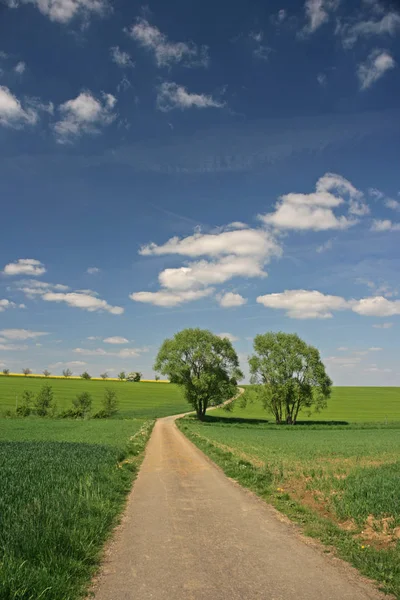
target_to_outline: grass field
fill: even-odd
[[[184,412],[188,406],[178,387],[172,384],[150,383],[135,383],[120,381],[102,381],[62,379],[51,379],[24,377],[10,377],[0,376],[0,413],[9,410],[15,410],[16,402],[21,401],[23,390],[32,390],[35,394],[45,383],[52,386],[58,410],[63,410],[71,407],[72,399],[85,390],[93,396],[93,413],[101,408],[101,401],[106,387],[113,389],[117,392],[119,404],[119,416],[135,418],[155,418]]]
[[[363,422],[386,422],[395,421],[400,422],[400,388],[396,387],[333,387],[331,397],[328,401],[328,408],[318,413],[314,413],[310,416],[303,412],[299,414],[299,420]],[[215,411],[213,415],[230,418],[234,417],[238,418],[253,419],[273,420],[273,416],[267,413],[260,403],[256,401],[252,403],[248,402],[246,408],[242,407],[241,398],[235,404],[232,412],[228,413],[222,409]]]
[[[223,468],[227,475],[253,490],[303,526],[306,533],[320,539],[329,546],[335,546],[338,554],[351,562],[364,573],[382,583],[385,589],[400,598],[400,505],[398,500],[400,487],[400,425],[368,425],[334,426],[322,425],[278,426],[263,422],[241,422],[225,413],[223,418],[216,416],[216,412],[203,424],[187,417],[178,424],[190,439]]]
[[[101,549],[111,530],[122,507],[140,463],[143,450],[154,422],[141,420],[63,421],[32,419],[1,419],[0,424],[0,599],[5,600],[73,600],[81,597],[99,561]]]

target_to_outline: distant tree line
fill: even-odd
[[[142,377],[142,372],[132,372],[127,375],[123,370],[118,375],[118,379],[122,381],[136,382],[140,382]],[[62,370],[62,375],[66,378],[70,378],[73,374],[71,370],[69,368]],[[89,380],[93,377],[85,370],[80,376],[81,378],[87,380]],[[24,376],[28,376],[32,374],[31,369],[27,368],[23,368],[22,372]],[[107,380],[109,376],[107,372],[105,372],[100,374],[100,376],[103,380]],[[51,372],[46,369],[43,372],[43,376],[47,378],[51,376]],[[10,371],[8,368],[4,368],[2,372],[5,376],[10,375]],[[159,381],[159,376],[156,376],[156,381]]]

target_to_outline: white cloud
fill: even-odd
[[[261,31],[258,32],[251,32],[249,36],[253,43],[255,47],[253,51],[254,56],[263,60],[268,60],[270,55],[273,49],[269,47],[262,43],[265,34]]]
[[[366,90],[374,83],[380,79],[387,71],[393,69],[396,64],[392,56],[388,52],[381,50],[373,50],[368,57],[366,61],[358,65],[357,73],[360,83],[361,90]]]
[[[0,85],[0,125],[18,129],[26,125],[35,125],[38,120],[38,114],[36,110],[30,106],[23,107],[20,101],[12,93],[9,88]]]
[[[374,323],[373,328],[384,329],[388,329],[392,328],[393,324],[392,322],[384,322],[386,323],[379,324],[375,324]]]
[[[14,68],[14,70],[17,74],[21,75],[25,72],[26,68],[26,66],[25,62],[21,61],[19,62],[18,62]]]
[[[380,347],[371,347],[367,350],[370,352],[382,351],[384,349]]]
[[[101,100],[95,98],[90,91],[82,92],[75,98],[67,101],[59,106],[59,111],[62,116],[60,120],[55,123],[54,128],[58,143],[66,143],[71,142],[83,134],[96,134],[100,132],[100,128],[110,124],[115,119],[116,115],[112,112],[117,100],[113,95],[103,93]]]
[[[400,231],[400,223],[394,223],[390,220],[388,219],[384,220],[380,220],[374,219],[371,226],[371,231],[379,232],[390,231]]]
[[[101,337],[99,336],[90,336],[85,339],[92,341],[93,341],[101,339]]]
[[[97,267],[89,267],[86,272],[92,275],[100,273],[101,269]]]
[[[19,259],[14,263],[9,263],[4,267],[3,274],[8,275],[19,275],[23,274],[33,276],[39,276],[45,273],[46,269],[44,265],[39,261],[35,259]]]
[[[322,253],[331,249],[332,249],[333,245],[333,240],[331,239],[321,245],[316,248],[316,252],[318,253]]]
[[[93,349],[75,348],[73,351],[78,354],[86,356],[114,356],[122,358],[137,357],[143,353],[149,350],[146,348],[128,348],[120,350],[115,352],[111,351],[107,351],[101,348]]]
[[[141,46],[153,53],[156,63],[158,67],[168,67],[175,63],[182,63],[185,67],[207,66],[209,60],[207,47],[203,46],[199,47],[192,42],[185,43],[183,42],[173,42],[169,41],[166,35],[162,33],[156,26],[152,25],[144,18],[138,18],[133,26],[129,29],[124,30]]]
[[[23,329],[4,329],[0,331],[0,335],[8,340],[23,340],[32,339],[43,336],[50,335],[46,332],[41,332]]]
[[[64,302],[70,306],[80,308],[90,312],[101,311],[105,311],[118,316],[124,312],[124,308],[117,306],[112,306],[105,301],[95,296],[89,294],[74,292],[65,293],[47,292],[42,297],[44,301],[52,302]]]
[[[383,200],[384,205],[391,210],[400,211],[400,202],[392,198],[388,197],[381,191],[375,188],[371,188],[367,191],[371,196],[378,200]]]
[[[46,16],[52,21],[58,22],[64,24],[68,23],[75,17],[80,16],[87,19],[90,14],[96,14],[101,16],[107,9],[108,5],[105,0],[5,0],[10,8],[16,8],[22,3],[30,3],[36,6],[41,13]]]
[[[60,361],[49,365],[50,370],[51,369],[56,369],[62,367],[67,367],[72,369],[78,367],[82,367],[86,365],[87,363],[83,361],[70,361],[64,362]]]
[[[348,196],[348,211],[350,215],[364,215],[368,213],[369,209],[362,200],[363,194],[358,190],[346,179],[338,174],[327,173],[316,182],[316,191],[308,194],[298,193],[291,193],[281,196],[277,202],[275,212],[258,216],[266,225],[272,225],[279,229],[312,230],[345,229],[355,224],[357,220],[352,217],[334,215],[333,209],[345,203],[344,195]]]
[[[37,296],[41,296],[47,292],[52,291],[66,291],[70,288],[68,286],[61,284],[53,284],[38,280],[32,280],[24,280],[18,281],[15,285],[17,290],[23,292],[27,297],[31,299]]]
[[[352,368],[356,366],[361,362],[361,358],[353,356],[345,357],[341,357],[331,356],[324,359],[325,364],[332,365],[347,368]]]
[[[347,301],[339,296],[325,295],[318,291],[298,290],[286,290],[285,292],[269,294],[257,297],[257,302],[268,308],[278,309],[282,309],[286,311],[286,315],[291,318],[303,319],[320,318],[318,319],[332,318],[332,310],[343,310],[347,309],[349,305]]]
[[[226,338],[227,339],[232,343],[239,340],[239,338],[234,335],[230,333],[217,333],[219,334],[215,334],[222,339]]]
[[[216,296],[220,305],[225,308],[242,306],[247,303],[247,300],[238,293],[229,292]]]
[[[114,337],[109,337],[104,339],[103,341],[104,343],[115,344],[125,344],[129,343],[129,340],[123,337],[117,336],[112,336]]]
[[[156,292],[146,292],[144,291],[130,294],[130,298],[135,301],[139,302],[152,304],[158,306],[169,307],[178,306],[182,304],[210,296],[214,291],[213,287],[200,290],[178,291],[160,290]]]
[[[337,350],[340,351],[348,351],[348,347],[341,346],[343,347],[338,347]]]
[[[347,23],[338,25],[335,32],[342,37],[342,43],[345,48],[352,48],[359,38],[363,37],[380,36],[387,35],[394,36],[400,29],[400,14],[393,12],[389,12],[380,19],[362,20],[356,23],[352,24]]]
[[[391,373],[392,371],[392,369],[388,368],[379,368],[375,366],[371,366],[371,367],[364,369],[364,372],[374,372],[387,373]]]
[[[135,65],[131,58],[130,54],[124,51],[120,50],[119,46],[115,46],[110,48],[111,57],[113,62],[122,68],[133,68]]]
[[[0,350],[5,351],[23,351],[28,349],[28,346],[26,345],[5,344],[0,344]]]
[[[317,76],[317,82],[318,82],[320,86],[324,87],[325,86],[327,82],[327,78],[326,74],[323,73],[319,73]]]
[[[26,308],[25,305],[21,304],[18,305],[18,304],[7,299],[0,299],[0,312],[4,312],[6,309],[17,308]]]
[[[384,202],[385,206],[390,209],[398,211],[400,211],[400,202],[394,199],[390,198],[386,198]]]
[[[165,113],[175,109],[185,110],[194,107],[202,109],[207,108],[221,108],[225,106],[225,103],[217,101],[211,96],[205,94],[189,93],[185,87],[172,82],[164,82],[158,87],[157,100],[157,108]]]
[[[339,2],[336,0],[306,0],[304,7],[305,7],[306,18],[308,22],[304,29],[304,33],[314,33],[320,26],[329,21],[330,17],[330,13],[337,9]]]
[[[400,300],[392,301],[387,299],[382,296],[374,296],[376,297],[364,298],[354,303],[352,310],[360,315],[367,316],[384,317],[398,315],[400,314]]]

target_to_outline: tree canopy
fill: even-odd
[[[167,376],[171,382],[179,385],[183,388],[186,400],[192,405],[199,419],[204,419],[207,407],[221,403],[234,396],[237,391],[237,381],[243,377],[239,367],[238,357],[230,341],[226,338],[221,338],[209,331],[197,328],[183,330],[174,335],[173,339],[166,339],[159,350],[154,367],[155,371]]]
[[[318,351],[315,347],[308,345],[297,334],[276,333],[271,332],[264,334],[254,337],[254,349],[255,353],[249,360],[252,383],[259,384],[255,388],[263,403],[264,407],[273,413],[277,423],[281,423],[285,420],[287,424],[295,424],[300,410],[306,408],[313,408],[318,411],[326,407],[331,390],[332,383],[326,372]]]

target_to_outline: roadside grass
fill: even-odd
[[[0,421],[0,599],[6,600],[75,600],[82,597],[100,561],[102,548],[117,521],[142,459],[143,451],[154,422],[141,420],[119,421],[59,421],[32,419],[7,419]]]
[[[45,383],[52,387],[58,410],[61,411],[70,408],[73,399],[82,392],[89,392],[93,399],[93,414],[101,408],[105,388],[110,388],[116,391],[119,404],[119,411],[117,417],[144,418],[155,418],[184,412],[188,406],[180,389],[175,384],[145,383],[146,382],[135,383],[123,381],[98,381],[66,378],[55,379],[24,377],[12,377],[0,376],[0,413],[16,410],[16,404],[21,403],[23,390],[30,390],[36,394]]]
[[[400,505],[399,501],[400,479],[400,423],[375,427],[372,423],[365,425],[329,426],[325,425],[281,426],[260,422],[248,423],[216,417],[214,411],[203,424],[189,417],[177,421],[180,429],[233,479],[252,490],[300,525],[305,534],[319,539],[342,558],[346,559],[366,575],[378,581],[385,591],[400,597]]]
[[[304,411],[299,414],[299,421],[335,421],[352,423],[357,422],[381,422],[400,421],[400,387],[333,387],[331,397],[328,401],[328,408],[318,413],[313,413],[309,415]],[[232,413],[222,409],[217,409],[213,415],[229,419],[233,417],[237,418],[269,420],[274,418],[265,410],[259,401],[249,402],[243,407],[243,397],[234,402]],[[246,390],[245,395],[248,400],[250,386],[244,386]]]

